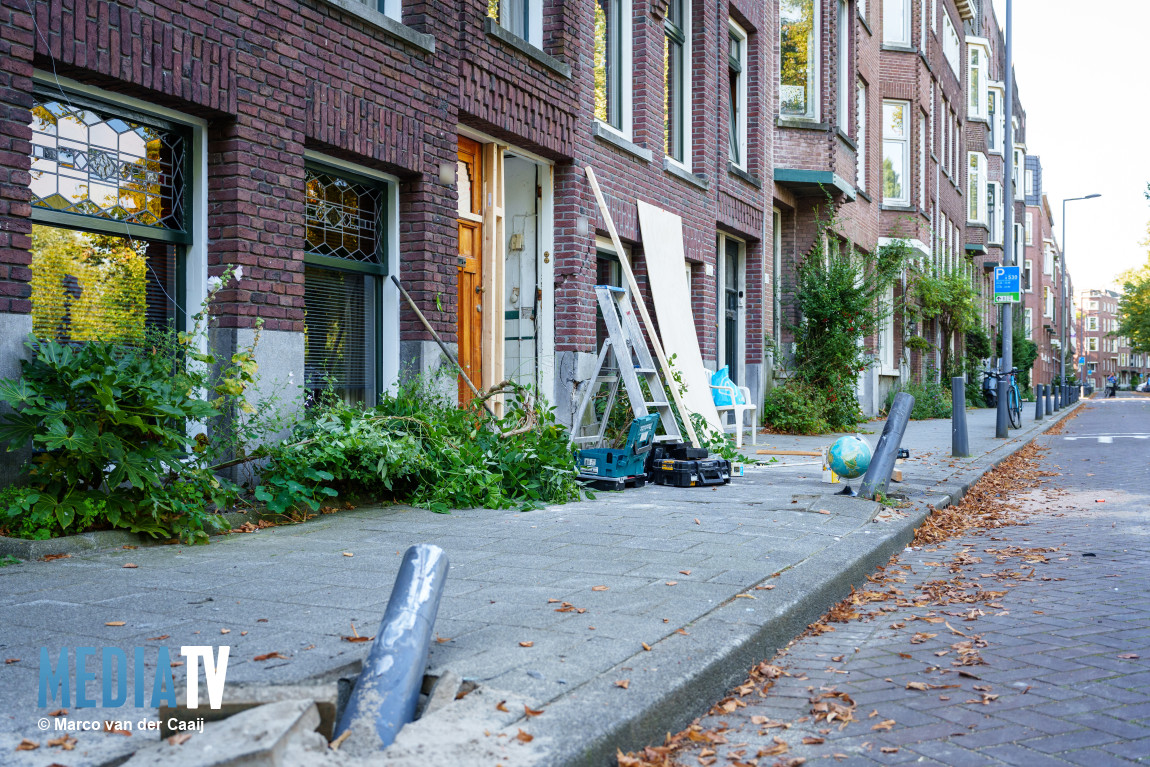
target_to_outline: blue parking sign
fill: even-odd
[[[1019,266],[999,266],[994,268],[994,300],[995,304],[1004,303],[1019,303],[1021,299],[1020,293],[1021,275],[1021,270]]]

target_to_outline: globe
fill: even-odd
[[[868,470],[872,457],[872,451],[870,445],[863,439],[857,436],[850,435],[839,438],[828,450],[828,462],[832,470],[841,477],[851,479],[862,476]]]

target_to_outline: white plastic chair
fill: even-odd
[[[743,444],[743,428],[749,428],[751,435],[751,445],[757,445],[757,423],[756,418],[757,406],[753,404],[749,388],[744,386],[733,387],[710,384],[713,400],[717,393],[725,393],[733,404],[727,405],[716,405],[724,432],[729,433],[733,431],[735,435],[736,447],[741,449]],[[737,404],[737,394],[736,389],[741,392],[745,404]],[[708,382],[712,381],[713,371],[704,369]],[[728,414],[735,416],[732,423],[727,419]],[[744,427],[744,417],[747,413],[750,417]]]

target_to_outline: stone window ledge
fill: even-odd
[[[394,19],[357,0],[322,0],[327,4],[356,17],[381,30],[392,37],[429,53],[435,53],[435,40],[432,35],[418,32]]]
[[[494,18],[485,17],[485,33],[554,72],[567,79],[572,79],[570,66],[558,59],[548,54],[499,25]]]

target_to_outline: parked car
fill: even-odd
[[[1150,380],[1142,382],[1135,387],[1135,391],[1140,392],[1150,392]]]

